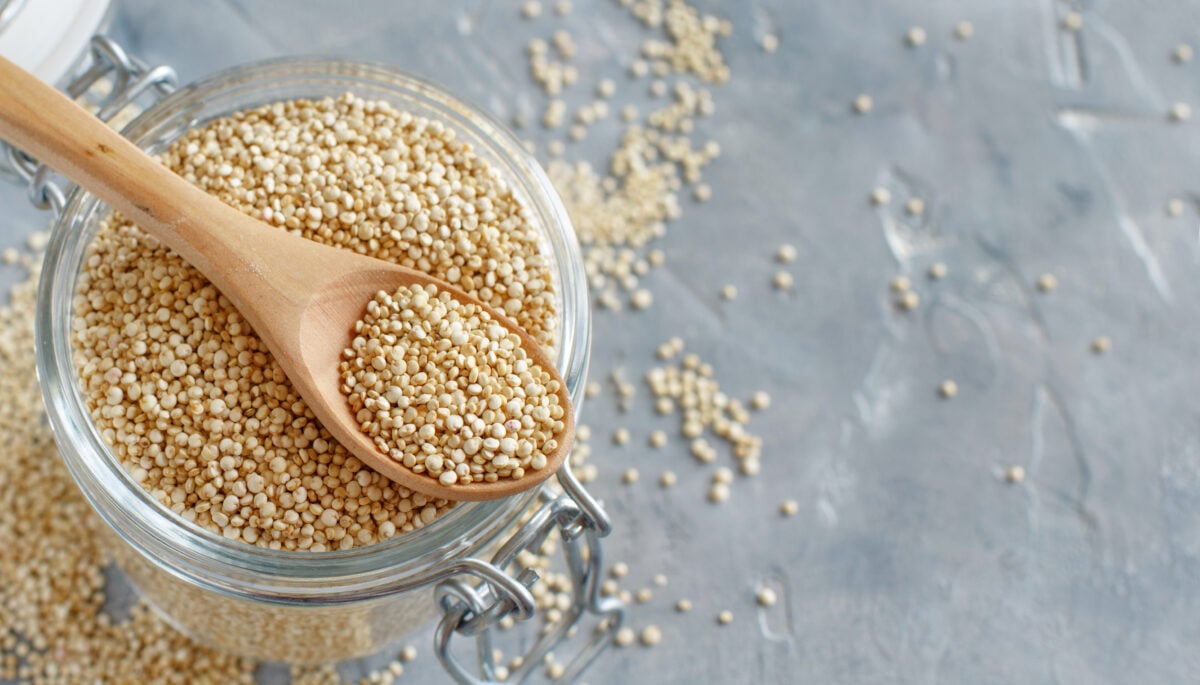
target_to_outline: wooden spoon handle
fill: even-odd
[[[0,137],[72,179],[167,245],[211,278],[221,264],[225,270],[241,261],[235,248],[240,239],[220,210],[236,213],[173,173],[61,93],[0,56]]]

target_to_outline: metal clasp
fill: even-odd
[[[565,492],[557,496],[544,490],[539,495],[540,508],[505,543],[489,562],[472,569],[472,575],[481,580],[473,585],[464,578],[455,578],[439,583],[435,596],[444,614],[435,634],[435,650],[446,671],[461,685],[496,683],[497,666],[493,657],[493,631],[508,615],[522,621],[532,616],[523,605],[524,596],[538,579],[537,573],[526,568],[514,579],[507,571],[523,552],[535,553],[553,532],[557,529],[574,595],[571,605],[551,630],[544,632],[509,675],[508,682],[523,682],[550,651],[567,638],[585,614],[596,617],[598,622],[590,638],[566,666],[562,678],[569,682],[579,675],[610,642],[624,620],[624,607],[618,599],[601,597],[602,552],[600,539],[611,531],[611,524],[601,506],[582,486],[566,463],[557,476]],[[450,646],[455,633],[476,638],[477,674],[468,671],[451,652]],[[514,580],[525,593],[512,592]]]
[[[85,68],[66,87],[67,96],[75,100],[82,99],[85,106],[95,109],[96,116],[107,123],[112,123],[114,119],[133,106],[153,103],[174,91],[176,87],[176,74],[172,68],[164,66],[149,67],[140,60],[128,54],[119,44],[106,36],[93,36]],[[23,152],[0,141],[0,151],[5,161],[28,186],[28,196],[32,204],[39,209],[49,209],[57,216],[63,209],[71,184],[45,165]]]

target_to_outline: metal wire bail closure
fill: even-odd
[[[521,683],[553,648],[564,641],[586,613],[599,619],[590,638],[566,666],[562,678],[569,682],[579,675],[610,642],[624,620],[624,607],[618,599],[601,597],[600,578],[603,566],[600,539],[611,531],[611,525],[601,505],[580,485],[567,462],[557,475],[564,493],[556,496],[543,489],[539,496],[540,508],[512,536],[493,557],[490,563],[482,562],[470,572],[479,582],[473,585],[463,576],[440,582],[434,594],[444,614],[434,635],[435,651],[445,670],[461,685],[498,683],[492,645],[493,631],[506,616],[525,621],[533,612],[526,613],[515,595],[526,594],[539,577],[530,569],[524,569],[515,579],[507,572],[522,552],[536,552],[551,534],[558,531],[572,587],[572,604],[559,623],[541,636],[521,659],[521,665],[510,673],[508,681]],[[455,633],[476,639],[477,673],[469,671],[450,651]],[[523,593],[511,592],[514,579],[522,587]]]

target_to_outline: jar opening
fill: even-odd
[[[536,493],[494,502],[461,504],[423,528],[369,546],[342,551],[306,552],[277,551],[223,538],[168,511],[128,475],[106,447],[84,404],[74,366],[70,334],[76,283],[89,244],[107,210],[90,194],[75,192],[58,224],[48,249],[39,287],[38,332],[38,370],[48,413],[69,470],[100,515],[128,544],[192,580],[228,592],[270,592],[284,599],[341,594],[345,597],[358,597],[411,585],[439,563],[469,555],[512,523]],[[160,152],[187,130],[233,112],[280,100],[336,96],[349,91],[363,98],[388,101],[397,108],[441,120],[466,139],[507,179],[539,228],[559,294],[557,363],[577,408],[582,399],[590,332],[586,286],[579,249],[566,212],[538,163],[505,128],[488,115],[425,82],[381,66],[328,60],[286,59],[265,62],[226,71],[181,89],[138,117],[125,129],[126,136],[153,153]]]

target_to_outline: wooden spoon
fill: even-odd
[[[546,350],[504,315],[429,274],[304,239],[239,212],[182,179],[54,89],[0,57],[0,137],[74,180],[168,246],[206,276],[236,307],[249,322],[323,426],[356,457],[390,479],[414,491],[449,500],[488,500],[509,496],[539,484],[560,469],[574,439],[573,411],[566,386]],[[519,335],[528,357],[559,380],[558,401],[563,408],[565,428],[544,469],[527,471],[522,478],[446,486],[425,474],[417,474],[378,451],[370,438],[362,432],[340,387],[339,365],[342,351],[349,345],[355,323],[364,316],[367,303],[379,292],[429,283],[460,301],[485,307],[492,317]]]

